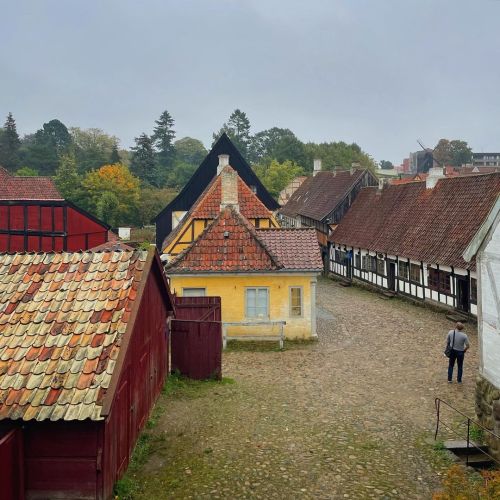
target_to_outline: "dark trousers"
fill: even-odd
[[[453,349],[450,354],[448,372],[448,381],[452,381],[454,365],[456,360],[458,369],[457,377],[457,381],[460,382],[462,381],[463,366],[464,356],[465,353],[462,351],[458,351]]]

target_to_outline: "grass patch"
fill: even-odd
[[[280,349],[278,341],[249,341],[229,340],[226,348],[226,352],[280,352],[288,350],[299,349],[310,346],[318,340],[314,339],[290,339],[292,340],[285,339],[284,344],[284,348]]]
[[[469,431],[470,439],[473,441],[477,444],[483,444],[484,442],[484,433],[483,429],[473,423],[472,424]]]
[[[114,486],[114,496],[120,500],[132,500],[140,491],[140,484],[137,478],[137,474],[153,454],[163,447],[166,439],[163,434],[158,435],[153,432],[165,410],[169,398],[185,398],[190,399],[202,396],[211,388],[235,384],[235,380],[224,376],[221,381],[211,379],[203,381],[192,380],[175,373],[168,377],[146,424],[137,441],[126,473]],[[212,449],[208,448],[203,453],[208,454],[212,453]]]

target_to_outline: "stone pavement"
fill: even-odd
[[[290,345],[283,353],[272,350],[234,350],[224,354],[224,376],[235,379],[235,384],[213,386],[195,397],[165,398],[166,411],[154,432],[161,437],[157,449],[138,477],[143,492],[141,498],[353,498],[428,498],[439,485],[444,466],[425,443],[432,436],[435,422],[434,397],[441,397],[473,416],[474,388],[477,360],[477,336],[474,327],[465,326],[473,347],[465,358],[464,385],[446,384],[446,359],[443,354],[445,336],[452,324],[441,314],[396,299],[383,300],[377,294],[356,288],[345,288],[323,278],[318,285],[318,343]]]

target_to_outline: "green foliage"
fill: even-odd
[[[16,171],[16,175],[19,176],[29,177],[33,176],[38,176],[38,172],[34,169],[25,166],[20,168]]]
[[[176,195],[176,191],[169,188],[156,189],[149,186],[145,186],[140,191],[140,202],[138,206],[134,222],[140,226],[142,226],[150,224],[152,220]]]
[[[303,168],[290,160],[287,160],[281,163],[276,160],[272,160],[267,164],[262,164],[254,167],[255,171],[266,188],[273,197],[277,198],[282,190],[296,177],[304,174]]]
[[[62,156],[58,167],[55,173],[54,181],[57,187],[64,198],[76,203],[81,202],[83,195],[81,183],[83,179],[78,173],[75,156],[74,154],[70,153]]]
[[[381,160],[380,163],[380,168],[383,170],[389,170],[394,168],[394,166],[391,161]]]
[[[160,187],[161,183],[160,174],[153,147],[153,140],[144,133],[137,138],[135,138],[135,146],[131,148],[133,152],[131,163],[131,172],[140,179],[153,186]]]
[[[460,166],[466,163],[470,163],[472,159],[472,150],[465,141],[459,140],[455,140],[441,139],[433,150],[434,157],[440,164],[445,165]]]
[[[113,145],[110,157],[110,159],[109,163],[112,164],[121,163],[121,160],[120,155],[118,149],[117,143],[113,144]]]
[[[246,113],[238,109],[236,109],[229,118],[228,122],[224,123],[222,127],[218,132],[213,134],[214,144],[219,138],[225,132],[238,149],[241,154],[245,157],[247,155],[249,146],[251,141],[250,132],[250,123]]]
[[[176,161],[198,167],[204,159],[208,152],[200,140],[189,137],[185,137],[174,142],[174,144]]]
[[[82,128],[74,127],[70,129],[76,162],[80,173],[84,174],[89,171],[99,168],[104,165],[109,164],[114,150],[117,152],[117,147],[118,139],[105,133],[104,131],[98,128],[80,129]],[[110,163],[120,163],[119,157]]]
[[[175,132],[173,128],[175,121],[166,109],[161,115],[159,119],[155,121],[156,125],[152,137],[152,141],[157,151],[156,157],[158,163],[159,169],[162,174],[162,179],[158,179],[156,183],[150,182],[154,185],[159,186],[161,181],[166,177],[173,164],[175,154],[174,149],[174,144]]]
[[[7,116],[5,124],[0,135],[0,165],[11,171],[15,170],[20,164],[20,158],[19,154],[21,142],[18,135],[15,121],[11,112]]]
[[[193,174],[197,167],[196,165],[180,161],[176,161],[173,168],[169,173],[166,182],[169,187],[173,187],[179,189],[183,187],[189,180]]]
[[[342,169],[350,169],[352,163],[359,163],[361,167],[375,169],[375,163],[371,157],[361,150],[361,148],[355,143],[349,144],[342,141],[338,142],[320,143],[321,144],[310,143],[306,144],[306,153],[307,157],[306,170],[311,171],[314,158],[318,158],[322,159],[322,166],[323,170],[331,170],[335,168]]]
[[[104,191],[101,195],[97,202],[96,209],[97,216],[102,220],[108,224],[113,227],[117,227],[120,219],[120,203],[115,193],[108,191]]]

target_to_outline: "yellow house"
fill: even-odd
[[[229,155],[219,155],[218,175],[214,178],[192,207],[187,213],[183,212],[180,221],[164,241],[162,251],[164,260],[169,261],[180,253],[196,240],[207,227],[220,213],[222,178],[222,171],[234,171],[237,177],[237,183],[239,207],[241,214],[257,228],[263,228],[278,227],[278,224],[272,212],[264,205],[253,191],[246,185],[229,164]]]
[[[284,336],[289,339],[307,339],[316,336],[316,280],[323,267],[315,230],[311,228],[298,229],[256,228],[240,211],[237,186],[238,176],[232,169],[224,169],[221,175],[221,202],[218,215],[213,221],[209,221],[200,236],[165,266],[171,287],[179,296],[193,296],[197,295],[220,296],[222,300],[222,322],[230,325],[226,329],[229,336],[251,335],[264,337],[276,334],[276,322],[284,322]]]

